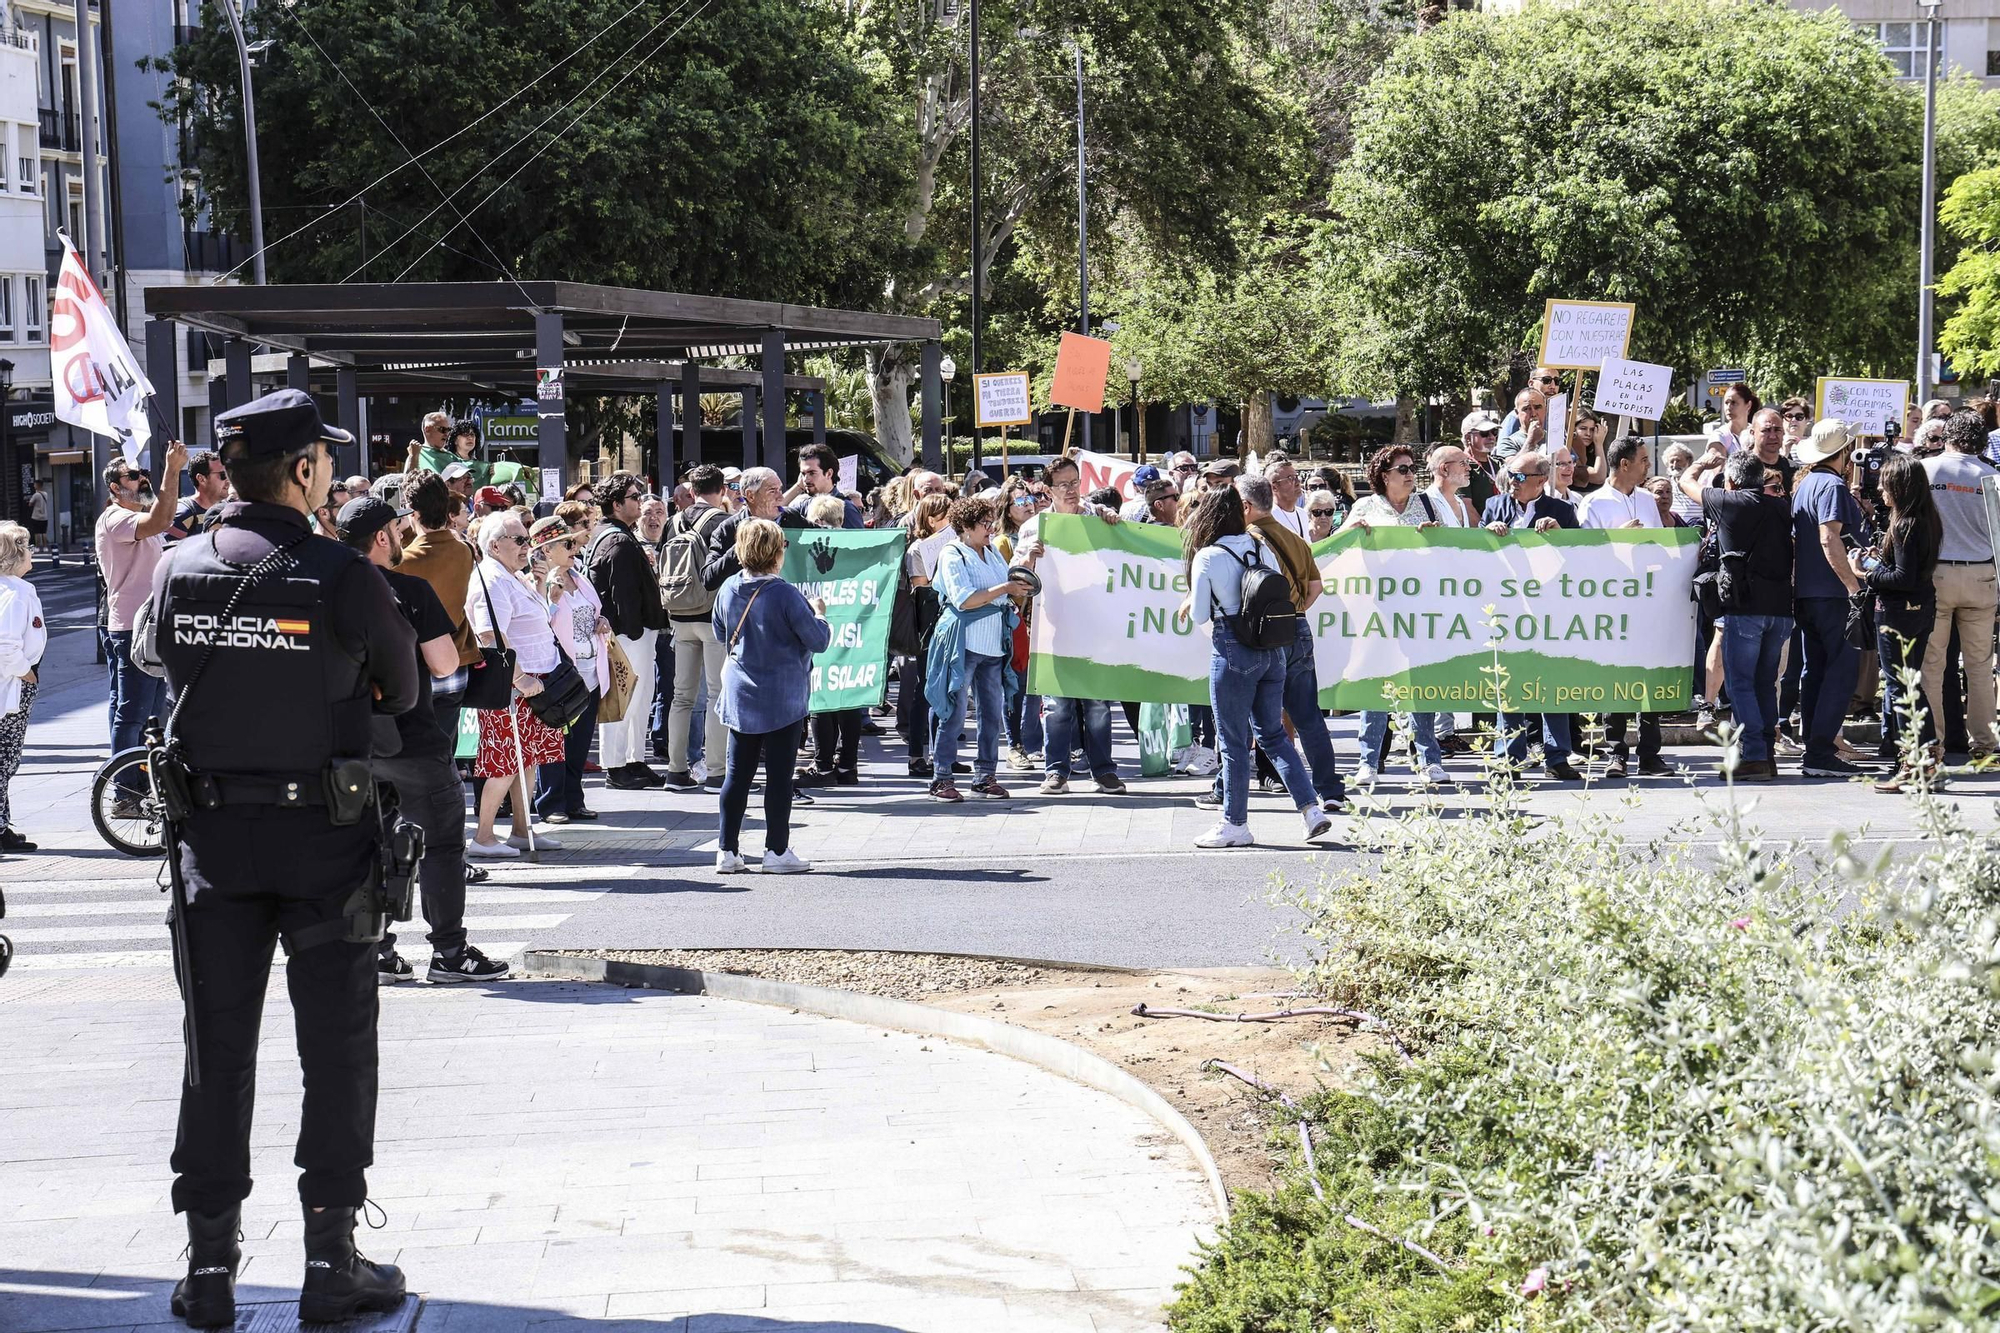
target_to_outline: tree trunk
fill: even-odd
[[[1419,433],[1417,415],[1420,403],[1414,398],[1400,394],[1396,401],[1396,416],[1392,442],[1398,444],[1417,444]]]
[[[869,349],[867,353],[869,387],[874,409],[875,435],[886,456],[902,465],[908,465],[915,457],[914,431],[910,403],[910,386],[916,366],[911,345],[893,344],[889,346]]]
[[[1244,404],[1241,456],[1247,457],[1248,451],[1255,451],[1260,457],[1269,453],[1274,445],[1274,435],[1270,395],[1266,393],[1254,393]]]

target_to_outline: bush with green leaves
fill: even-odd
[[[1535,820],[1504,781],[1485,808],[1447,819],[1437,807],[1355,823],[1373,855],[1357,870],[1278,890],[1305,912],[1311,948],[1302,988],[1381,1017],[1416,1054],[1374,1056],[1348,1091],[1323,1093],[1300,1106],[1316,1134],[1319,1199],[1298,1160],[1274,1196],[1245,1196],[1169,1312],[1180,1330],[1472,1329],[1769,1330],[1992,1329],[2000,1318],[2000,1116],[1995,1063],[2000,1044],[2000,847],[1934,794],[1919,792],[1923,842],[1869,859],[1845,838],[1814,853],[1764,837],[1740,792],[1725,791],[1698,821],[1654,842],[1625,844],[1601,794],[1556,820]],[[1431,1259],[1360,1229],[1358,1222],[1430,1251]]]

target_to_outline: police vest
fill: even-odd
[[[323,537],[309,536],[292,546],[273,569],[254,578],[216,553],[214,531],[184,540],[168,555],[169,571],[155,619],[157,652],[178,705],[172,732],[193,771],[218,775],[319,776],[333,759],[366,757],[370,752],[371,693],[360,661],[342,646],[333,631],[329,601],[341,578],[366,561],[358,552]]]

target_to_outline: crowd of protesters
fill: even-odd
[[[1995,569],[1982,486],[2000,455],[1993,405],[1925,404],[1898,440],[1859,439],[1797,398],[1769,408],[1743,383],[1729,387],[1704,451],[1673,444],[1656,463],[1648,444],[1578,410],[1560,439],[1547,433],[1553,373],[1538,368],[1506,417],[1474,410],[1450,444],[1382,447],[1367,461],[1360,495],[1347,473],[1270,453],[1246,476],[1236,459],[1178,454],[1138,467],[1128,490],[1086,493],[1072,458],[997,480],[978,470],[957,481],[916,466],[869,495],[841,495],[837,457],[823,444],[800,449],[795,475],[697,463],[668,489],[622,470],[533,503],[517,476],[476,458],[477,431],[431,413],[401,472],[336,481],[314,525],[384,567],[417,632],[433,698],[385,771],[431,834],[422,881],[436,979],[504,971],[464,946],[463,897],[486,863],[562,847],[561,826],[594,820],[586,774],[617,790],[716,791],[719,872],[742,871],[741,824],[762,773],[766,872],[810,869],[790,840],[791,812],[820,789],[860,784],[861,738],[894,729],[910,775],[938,803],[1015,800],[1012,772],[1043,796],[1126,793],[1112,744],[1117,715],[1138,732],[1138,703],[1032,694],[1026,666],[1046,512],[1178,528],[1193,589],[1183,614],[1212,628],[1210,701],[1188,709],[1176,770],[1214,780],[1195,803],[1221,813],[1202,847],[1246,846],[1249,793],[1285,794],[1317,837],[1353,786],[1373,787],[1399,742],[1411,747],[1416,783],[1440,786],[1482,733],[1517,774],[1537,755],[1550,779],[1576,782],[1587,759],[1609,777],[1668,774],[1658,716],[1479,715],[1362,713],[1358,756],[1343,772],[1319,703],[1306,613],[1324,593],[1309,545],[1342,530],[1382,526],[1532,530],[1701,526],[1705,536],[1694,688],[1699,727],[1734,721],[1736,781],[1771,780],[1786,757],[1810,777],[1876,776],[1893,793],[1952,753],[1993,754]],[[126,748],[163,705],[159,680],[131,659],[132,626],[163,547],[193,532],[231,493],[220,459],[171,447],[160,493],[140,470],[114,465],[97,531],[114,747]],[[891,526],[908,532],[891,667],[897,691],[879,707],[808,715],[810,661],[829,642],[824,610],[778,576],[787,542],[806,529]],[[26,570],[35,533],[0,524],[0,851],[33,849],[8,819],[4,787],[18,761],[45,633]],[[1279,643],[1242,628],[1271,588],[1296,612]],[[1872,755],[1846,743],[1843,720],[1879,708],[1882,739]],[[455,757],[467,711],[472,822]],[[387,946],[384,977],[410,971]]]

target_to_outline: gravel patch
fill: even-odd
[[[945,954],[809,950],[722,949],[716,950],[633,950],[599,949],[558,951],[570,956],[746,975],[786,983],[821,986],[904,1000],[983,990],[1076,984],[1080,978],[1119,978],[1123,974],[1082,969],[1055,968]]]

